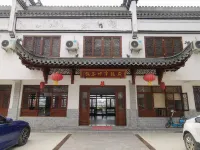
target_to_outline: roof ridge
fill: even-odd
[[[200,7],[200,6],[138,6],[136,7],[143,8],[196,8]]]
[[[68,6],[60,5],[45,5],[41,7],[71,7],[69,8],[73,7],[77,8],[78,7],[82,7],[80,8],[85,7],[122,7],[124,6],[111,5],[112,6],[106,5],[96,5],[98,6],[92,5],[77,5],[75,6],[71,5],[73,6],[67,5]]]

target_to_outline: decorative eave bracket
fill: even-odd
[[[74,84],[74,81],[75,69],[71,69],[71,84]]]
[[[44,68],[42,69],[43,75],[43,77],[46,84],[48,83],[48,77],[50,70],[49,68]]]
[[[132,68],[131,70],[132,80],[132,84],[134,85],[135,84],[136,72],[137,70]]]
[[[158,77],[158,84],[160,85],[162,81],[164,72],[164,69],[158,69],[157,68],[156,73]]]

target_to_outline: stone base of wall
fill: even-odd
[[[156,117],[158,118],[152,117],[147,117],[149,118],[145,117],[138,117],[138,129],[157,129],[155,128],[160,129],[158,128],[162,129],[165,128],[165,124],[166,124],[169,118],[170,117]],[[179,120],[179,118],[173,118],[175,122],[178,122]]]
[[[67,112],[67,117],[19,117],[19,120],[23,120],[29,122],[30,125],[32,129],[39,130],[49,130],[47,129],[55,130],[64,127],[73,127],[71,128],[77,127],[79,126],[78,119],[79,121],[78,114],[78,109],[68,109]]]
[[[189,110],[191,111],[186,111],[185,113],[185,117],[188,118],[190,118],[195,117],[200,115],[200,112],[198,112],[195,110]]]

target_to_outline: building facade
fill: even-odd
[[[5,47],[9,45],[11,48],[0,48],[0,114],[17,119],[28,121],[33,129],[59,129],[89,127],[92,125],[111,125],[117,128],[144,129],[142,128],[164,128],[167,120],[170,114],[171,109],[176,110],[175,117],[179,117],[183,115],[187,117],[193,117],[200,114],[200,78],[199,74],[200,61],[198,53],[198,42],[200,30],[200,20],[199,7],[149,7],[137,6],[137,0],[124,0],[121,6],[94,6],[73,7],[67,6],[60,7],[56,6],[43,6],[40,1],[36,3],[32,0],[12,0],[12,6],[0,6],[0,37],[1,45]],[[54,85],[50,75],[56,72],[63,75],[63,80],[59,81],[58,85]],[[143,78],[145,74],[154,74],[156,78],[150,87]],[[46,83],[43,89],[40,88],[41,81]],[[163,90],[160,85],[165,82],[165,89]]]

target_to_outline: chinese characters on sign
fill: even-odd
[[[107,69],[109,70],[105,69],[81,69],[80,72],[81,77],[84,78],[126,78],[126,74],[127,70],[123,69]]]

